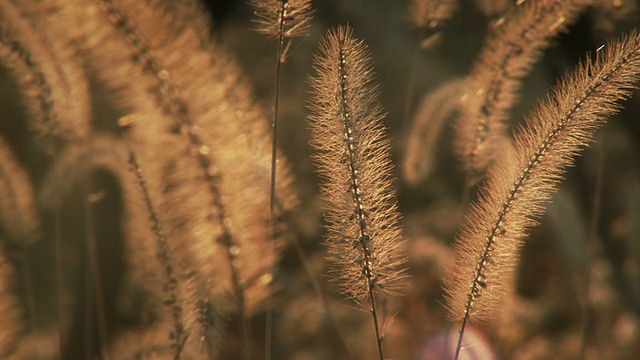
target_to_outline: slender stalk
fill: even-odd
[[[281,69],[283,62],[283,55],[285,39],[285,35],[284,31],[285,27],[284,14],[283,14],[279,25],[277,50],[276,57],[273,108],[272,131],[272,145],[271,168],[270,193],[269,223],[268,234],[268,239],[269,247],[273,246],[274,231],[275,223],[276,189],[276,182],[278,135],[279,94],[280,88],[280,79]],[[265,345],[265,360],[271,360],[272,329],[273,323],[273,312],[271,308],[271,289],[269,287],[267,296],[265,300],[266,304]],[[281,13],[284,13],[287,0],[280,1]]]
[[[374,324],[375,334],[377,341],[377,348],[379,360],[384,360],[384,353],[382,344],[383,338],[380,331],[379,320],[378,320],[375,297],[373,291],[374,287],[370,285],[369,290],[369,294],[371,305],[370,311],[373,318]]]
[[[383,113],[377,101],[377,88],[372,82],[372,64],[366,45],[361,41],[352,38],[352,31],[348,26],[328,31],[320,46],[320,51],[314,63],[317,76],[309,78],[313,91],[310,103],[311,114],[309,118],[313,133],[312,145],[318,150],[314,156],[321,178],[321,194],[326,203],[326,220],[329,269],[342,292],[372,314],[379,358],[384,359],[382,343],[383,338],[375,296],[392,294],[403,276],[403,270],[399,269],[406,259],[400,253],[400,232],[397,224],[399,217],[391,186],[391,166],[389,156],[389,143],[384,137],[382,123]]]
[[[474,204],[456,244],[457,258],[455,271],[450,272],[446,280],[451,319],[463,319],[456,353],[460,353],[466,320],[494,317],[511,288],[512,274],[517,264],[519,250],[535,221],[545,210],[544,202],[549,200],[558,183],[563,179],[566,167],[572,163],[573,159],[591,139],[594,131],[619,109],[617,101],[628,97],[640,75],[640,35],[633,31],[629,36],[610,44],[604,54],[598,53],[595,60],[586,61],[565,77],[552,91],[527,117],[526,125],[515,134],[515,148],[513,157],[509,155],[491,167],[481,193],[480,200]]]
[[[597,157],[595,181],[593,192],[593,203],[591,209],[589,231],[586,247],[586,253],[587,258],[585,262],[584,277],[584,285],[583,289],[584,293],[584,298],[582,313],[583,321],[581,337],[580,358],[585,360],[586,356],[587,340],[589,328],[591,324],[591,314],[589,310],[589,298],[591,278],[591,270],[590,263],[595,244],[598,228],[597,223],[599,216],[602,196],[604,165],[604,134],[601,134],[599,143],[597,149]]]
[[[64,346],[64,331],[62,322],[63,310],[63,280],[62,257],[62,228],[60,216],[60,204],[56,204],[53,212],[54,220],[54,228],[55,264],[56,277],[57,287],[56,285],[57,309],[58,342],[58,354],[61,359]]]
[[[289,236],[290,244],[294,250],[309,280],[318,299],[320,299],[322,307],[333,329],[329,331],[330,335],[334,337],[335,342],[340,345],[344,358],[353,358],[345,341],[341,330],[332,314],[327,297],[320,285],[314,273],[309,264],[311,263],[306,254],[301,244],[307,242],[297,236]],[[276,207],[278,212],[283,219],[291,233],[296,234],[300,234],[304,232],[299,224],[293,215],[292,211],[286,209],[281,201],[276,201]]]
[[[415,91],[415,85],[418,72],[418,65],[420,57],[421,49],[419,45],[416,45],[412,59],[405,98],[402,121],[402,125],[405,129],[409,127],[409,120],[413,104],[413,100]],[[423,31],[421,31],[422,36]]]
[[[103,358],[107,359],[111,358],[106,351],[108,342],[107,341],[106,316],[102,286],[100,266],[94,226],[93,205],[91,197],[89,184],[85,183],[83,187],[83,204],[85,213],[87,250],[87,257],[89,268],[89,276],[87,276],[87,295],[89,295],[87,301],[87,307],[92,308],[95,306],[99,344]],[[90,326],[86,329],[88,337],[92,337],[92,330]],[[91,352],[91,347],[88,348],[87,353]],[[89,312],[93,315],[93,311]],[[88,318],[87,321],[92,321]]]
[[[277,152],[279,103],[281,69],[286,57],[292,37],[303,35],[311,17],[311,2],[307,0],[252,0],[252,4],[256,10],[256,22],[258,26],[256,30],[277,40],[277,46],[275,72],[273,109],[272,130],[272,146],[269,219],[268,240],[268,248],[273,248],[274,229],[275,225]],[[271,290],[268,289],[266,301],[267,308],[266,313],[265,336],[265,359],[271,359],[272,326],[273,316],[271,308]]]
[[[23,277],[25,286],[25,293],[26,311],[28,323],[29,327],[35,327],[38,322],[36,311],[35,294],[33,280],[33,274],[30,256],[29,252],[30,248],[28,245],[22,244],[20,249],[23,257],[23,261],[24,271]]]
[[[83,345],[85,359],[89,359],[93,357],[93,335],[92,331],[93,325],[93,312],[94,308],[93,303],[93,298],[94,294],[91,285],[91,279],[93,275],[89,262],[90,262],[88,254],[87,255],[85,264],[89,269],[89,274],[85,274],[84,279],[84,347]]]

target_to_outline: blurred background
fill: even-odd
[[[319,41],[328,28],[347,23],[369,47],[374,62],[381,103],[387,114],[384,121],[392,142],[396,189],[410,276],[401,296],[389,297],[382,305],[386,328],[385,347],[388,359],[446,359],[448,355],[440,353],[449,334],[458,330],[447,318],[441,280],[453,260],[452,246],[469,205],[463,198],[465,176],[452,150],[456,111],[450,114],[435,141],[413,150],[413,157],[429,163],[429,170],[416,180],[405,177],[407,144],[421,134],[413,128],[419,103],[440,88],[468,75],[489,30],[514,3],[506,1],[505,10],[485,11],[475,1],[461,1],[451,18],[433,30],[440,38],[427,49],[419,50],[420,34],[410,23],[409,0],[314,0],[314,13],[308,36],[295,39],[282,72],[279,145],[283,154],[290,161],[300,205],[295,210],[295,224],[288,233],[300,247],[286,246],[278,266],[272,303],[273,326],[272,359],[371,359],[377,355],[370,315],[336,293],[326,274],[322,205],[318,197],[318,180],[311,162],[310,132],[307,123],[308,76],[314,72],[311,66]],[[468,329],[469,346],[477,350],[468,359],[640,359],[640,118],[640,94],[637,90],[621,111],[596,133],[595,142],[577,160],[523,247],[512,298],[501,311],[501,318]],[[627,14],[615,13],[619,0],[602,1],[585,11],[576,23],[556,39],[524,79],[519,99],[511,114],[511,125],[517,127],[532,107],[562,75],[609,40],[639,26],[640,14],[635,3]],[[256,104],[264,110],[265,121],[271,117],[275,74],[276,44],[255,31],[253,8],[246,1],[212,0],[205,3],[213,18],[212,35],[240,64],[253,89]],[[7,138],[19,161],[26,167],[37,185],[42,182],[48,159],[35,154],[23,125],[13,120],[22,117],[12,81],[3,68],[0,84],[0,134]],[[96,231],[102,254],[120,254],[123,245],[109,240],[120,237],[121,190],[112,174],[96,172],[91,181],[103,198],[93,211],[102,221]],[[36,280],[18,281],[20,290],[44,297],[55,295],[53,245],[35,248],[26,254],[5,244],[17,274]],[[85,211],[79,193],[68,199],[61,224],[70,224],[67,236],[81,238],[87,229],[74,215]],[[263,358],[265,311],[251,319],[255,359]],[[237,359],[240,336],[235,326],[228,326],[221,349],[221,358]],[[113,255],[105,288],[119,287],[123,258]],[[34,323],[50,321],[50,303],[37,301]],[[57,229],[51,217],[45,217],[44,231]],[[127,327],[127,314],[119,313],[118,326]],[[81,358],[81,354],[68,350],[69,358]],[[39,289],[22,289],[36,283]]]

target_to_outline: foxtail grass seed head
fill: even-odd
[[[282,52],[279,56],[280,61],[284,62],[288,53],[292,38],[306,35],[312,16],[313,11],[310,0],[251,0],[250,2],[255,10],[255,16],[254,21],[257,31],[271,38],[276,39],[283,44]]]
[[[507,132],[509,113],[518,99],[521,81],[530,71],[545,49],[551,45],[551,39],[567,29],[577,18],[579,14],[587,5],[586,0],[539,0],[527,2],[505,15],[503,23],[492,29],[482,50],[469,75],[467,95],[461,105],[461,114],[456,127],[456,151],[473,185],[482,179],[488,167],[500,153],[499,141]]]
[[[311,112],[309,122],[313,132],[312,144],[316,149],[314,160],[322,179],[321,192],[326,205],[327,239],[330,271],[342,293],[364,305],[368,303],[368,295],[371,287],[383,293],[394,291],[403,275],[402,265],[405,259],[401,254],[400,230],[397,224],[399,216],[393,197],[391,178],[392,166],[389,157],[389,141],[385,138],[382,120],[384,115],[377,101],[378,91],[372,80],[372,62],[366,46],[362,41],[354,39],[352,30],[347,26],[328,31],[321,42],[319,52],[314,61],[315,75],[309,79],[313,90],[309,105]]]
[[[518,260],[520,248],[530,229],[544,212],[546,203],[564,177],[565,169],[573,163],[573,159],[592,139],[594,131],[621,108],[617,101],[627,98],[640,77],[640,36],[636,31],[627,36],[606,46],[596,54],[595,59],[588,59],[560,81],[526,118],[526,125],[516,131],[514,152],[491,167],[477,203],[473,206],[456,244],[457,257],[456,264],[445,281],[451,320],[462,320],[462,331],[467,320],[481,320],[496,316],[505,297],[511,290],[511,279]]]

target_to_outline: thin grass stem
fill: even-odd
[[[416,80],[418,72],[418,65],[420,57],[421,51],[420,47],[418,44],[414,49],[410,70],[404,104],[403,111],[402,123],[403,129],[409,129],[409,121],[413,104],[413,100],[415,92]]]
[[[589,299],[591,279],[591,267],[590,265],[593,254],[598,228],[598,220],[600,212],[603,186],[604,162],[604,129],[596,149],[596,156],[597,156],[595,180],[593,191],[593,200],[590,216],[589,232],[586,245],[586,256],[584,274],[582,313],[583,322],[581,334],[580,359],[586,359],[586,353],[588,332],[592,321],[589,306]]]
[[[273,246],[275,219],[276,193],[277,165],[278,129],[279,102],[280,82],[281,66],[282,68],[285,37],[284,30],[285,22],[281,20],[277,47],[275,71],[273,108],[272,131],[272,146],[271,167],[270,190],[269,224],[268,233],[268,244],[271,249]],[[271,308],[271,289],[269,287],[267,296],[265,300],[266,305],[265,344],[265,360],[271,360],[272,329],[273,325],[273,312]],[[285,3],[282,3],[283,8]]]
[[[57,284],[56,289],[57,320],[58,332],[58,355],[61,359],[64,346],[64,328],[62,324],[63,308],[63,280],[62,257],[62,228],[60,216],[60,205],[56,203],[53,211],[54,223],[55,268],[56,274],[56,280]]]
[[[102,283],[102,277],[100,269],[100,263],[97,246],[97,240],[95,235],[93,207],[94,202],[91,198],[89,180],[89,178],[83,185],[83,204],[85,213],[87,250],[87,257],[89,269],[89,274],[86,278],[88,282],[86,291],[88,296],[87,303],[88,308],[95,306],[95,314],[96,318],[100,352],[104,359],[112,359],[107,352],[107,324]],[[89,337],[93,336],[92,328],[89,327],[85,329]],[[93,309],[90,314],[93,316]],[[93,321],[88,319],[85,321]],[[88,352],[91,350],[89,346]]]

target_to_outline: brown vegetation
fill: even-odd
[[[0,283],[0,357],[8,359],[318,359],[363,358],[439,359],[640,358],[640,136],[633,93],[640,73],[640,35],[633,29],[639,16],[631,1],[583,0],[471,1],[356,1],[256,0],[231,3],[157,0],[0,0]]]

